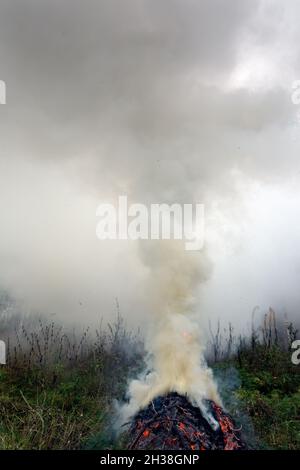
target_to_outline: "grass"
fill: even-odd
[[[13,332],[9,331],[7,342],[8,346],[7,365],[0,367],[0,449],[75,449],[93,446],[93,439],[97,436],[97,444],[106,449],[116,445],[111,423],[113,413],[114,401],[124,399],[128,378],[142,367],[144,354],[141,341],[127,332],[120,315],[115,323],[108,326],[104,333],[100,328],[92,338],[86,329],[79,338],[74,332],[68,333],[54,324],[40,320],[33,323],[29,322],[30,327],[18,318]]]
[[[248,417],[245,424],[251,423],[255,438],[247,436],[249,442],[254,441],[254,447],[270,449],[295,450],[300,450],[300,367],[291,363],[291,343],[297,338],[297,333],[292,324],[277,326],[274,312],[271,308],[264,318],[262,326],[258,329],[252,328],[252,333],[249,338],[238,338],[234,354],[226,355],[227,348],[221,348],[218,352],[219,358],[215,366],[216,370],[233,367],[238,373],[238,381],[231,391],[231,395],[224,400],[232,413],[241,422],[241,412]],[[230,384],[225,375],[225,388],[230,389]],[[214,354],[218,349],[215,345],[213,349]],[[225,351],[225,355],[220,353],[221,349]],[[216,341],[220,345],[220,337]]]
[[[104,330],[100,329],[92,336],[87,328],[79,337],[73,332],[67,332],[52,322],[25,320],[10,317],[1,323],[0,337],[7,340],[8,348],[8,364],[0,367],[0,449],[97,449],[124,448],[126,443],[115,437],[112,424],[115,400],[124,400],[128,380],[142,369],[144,357],[143,345],[139,337],[128,333],[119,314],[116,322]],[[212,362],[225,405],[239,423],[243,424],[247,441],[255,448],[300,449],[300,366],[294,366],[291,362],[290,343],[298,333],[289,325],[289,341],[285,345],[282,329],[277,327],[274,315],[269,313],[269,318],[265,318],[261,329],[253,330],[249,338],[234,338],[232,325],[222,345],[220,331],[212,338]]]
[[[0,449],[71,449],[80,448],[86,436],[96,432],[102,428],[109,405],[105,397],[97,396],[90,371],[78,371],[69,372],[61,371],[63,378],[59,379],[55,385],[46,382],[39,373],[33,371],[25,376],[19,373],[3,372],[0,377],[0,410],[1,416]]]
[[[240,369],[241,387],[238,391],[238,396],[245,405],[248,412],[251,418],[255,429],[265,447],[277,449],[288,449],[293,450],[300,449],[300,375],[299,366],[292,365],[290,352],[281,351],[278,346],[274,346],[267,352],[261,351],[260,365],[245,363]]]

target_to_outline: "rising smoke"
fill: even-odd
[[[159,0],[98,1],[56,0],[2,0],[0,10],[0,49],[1,79],[7,83],[7,104],[0,107],[0,200],[1,222],[0,247],[0,286],[13,294],[27,309],[53,315],[66,322],[96,323],[102,317],[111,317],[116,296],[129,325],[150,328],[152,316],[162,311],[172,319],[166,329],[174,328],[170,298],[184,290],[184,303],[193,296],[193,307],[174,309],[180,324],[183,315],[192,314],[197,324],[220,318],[243,328],[254,306],[270,307],[297,319],[300,299],[298,286],[299,258],[299,154],[300,132],[295,121],[297,108],[290,100],[292,82],[300,77],[298,3],[262,0],[229,1]],[[190,275],[187,253],[170,253],[167,245],[153,249],[150,244],[126,241],[99,242],[95,236],[97,206],[102,202],[116,202],[119,194],[127,194],[130,203],[206,203],[206,250],[212,268],[205,270],[206,255],[193,253],[192,265],[199,262],[201,275]]]
[[[129,403],[121,408],[121,418],[125,423],[129,417],[134,415],[139,408],[144,407],[156,397],[175,391],[183,395],[187,395],[193,404],[201,408],[204,415],[211,421],[210,415],[206,412],[204,400],[209,399],[219,402],[220,400],[211,370],[206,366],[204,359],[205,342],[200,332],[194,296],[194,291],[197,285],[207,279],[210,269],[210,264],[203,252],[199,258],[184,250],[184,243],[177,241],[165,241],[148,245],[145,261],[150,268],[151,276],[148,293],[151,301],[153,311],[146,345],[149,352],[146,370],[139,379],[131,381],[128,392]]]

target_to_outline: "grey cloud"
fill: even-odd
[[[298,28],[299,6],[294,0],[286,3],[252,0],[209,0],[205,1],[187,0],[86,0],[2,0],[0,7],[0,78],[7,81],[8,104],[0,109],[1,168],[1,210],[4,230],[0,247],[0,256],[3,260],[0,276],[2,283],[26,298],[33,307],[51,309],[55,306],[65,315],[80,317],[81,311],[74,300],[74,285],[88,301],[88,311],[91,318],[98,305],[108,310],[111,300],[120,293],[128,312],[147,309],[147,301],[140,291],[146,276],[137,248],[131,244],[115,249],[110,245],[108,250],[94,242],[94,210],[101,199],[114,199],[119,194],[129,194],[132,199],[148,202],[205,200],[209,209],[221,197],[232,210],[227,217],[234,219],[242,198],[231,173],[239,171],[241,187],[250,179],[264,185],[279,184],[284,188],[289,180],[298,174],[299,139],[292,140],[290,130],[296,111],[290,100],[288,79],[298,78],[299,37]],[[270,86],[232,88],[228,84],[236,68],[247,60],[250,53],[272,63],[275,70]],[[19,230],[19,213],[25,214],[22,238],[10,235]],[[259,75],[261,62],[254,62],[252,75]],[[288,78],[282,85],[281,73],[287,73]],[[48,225],[56,228],[51,236],[47,230]],[[118,258],[123,260],[122,270],[118,271]],[[248,305],[256,303],[253,293]],[[107,275],[98,273],[102,266]],[[129,283],[125,290],[123,278]],[[98,282],[105,287],[97,289]]]

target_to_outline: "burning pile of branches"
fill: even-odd
[[[199,408],[192,406],[186,397],[171,392],[168,396],[158,397],[150,403],[148,407],[140,411],[134,418],[129,431],[130,441],[128,447],[129,449],[146,450],[192,450],[196,451],[201,450],[241,450],[246,448],[245,443],[241,440],[240,429],[237,429],[233,420],[222,408],[212,401],[208,400],[206,403],[208,411],[217,423],[217,429],[214,429],[203,416]]]

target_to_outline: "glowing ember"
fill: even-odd
[[[187,398],[176,393],[172,393],[162,397],[158,397],[146,408],[138,413],[135,417],[129,430],[129,436],[130,442],[128,446],[129,449],[163,449],[171,450],[185,449],[194,451],[219,449],[222,450],[236,450],[245,449],[246,445],[242,440],[240,433],[231,417],[219,406],[212,401],[207,401],[207,406],[208,414],[219,424],[218,429],[214,429],[203,416],[199,408],[192,406]]]

